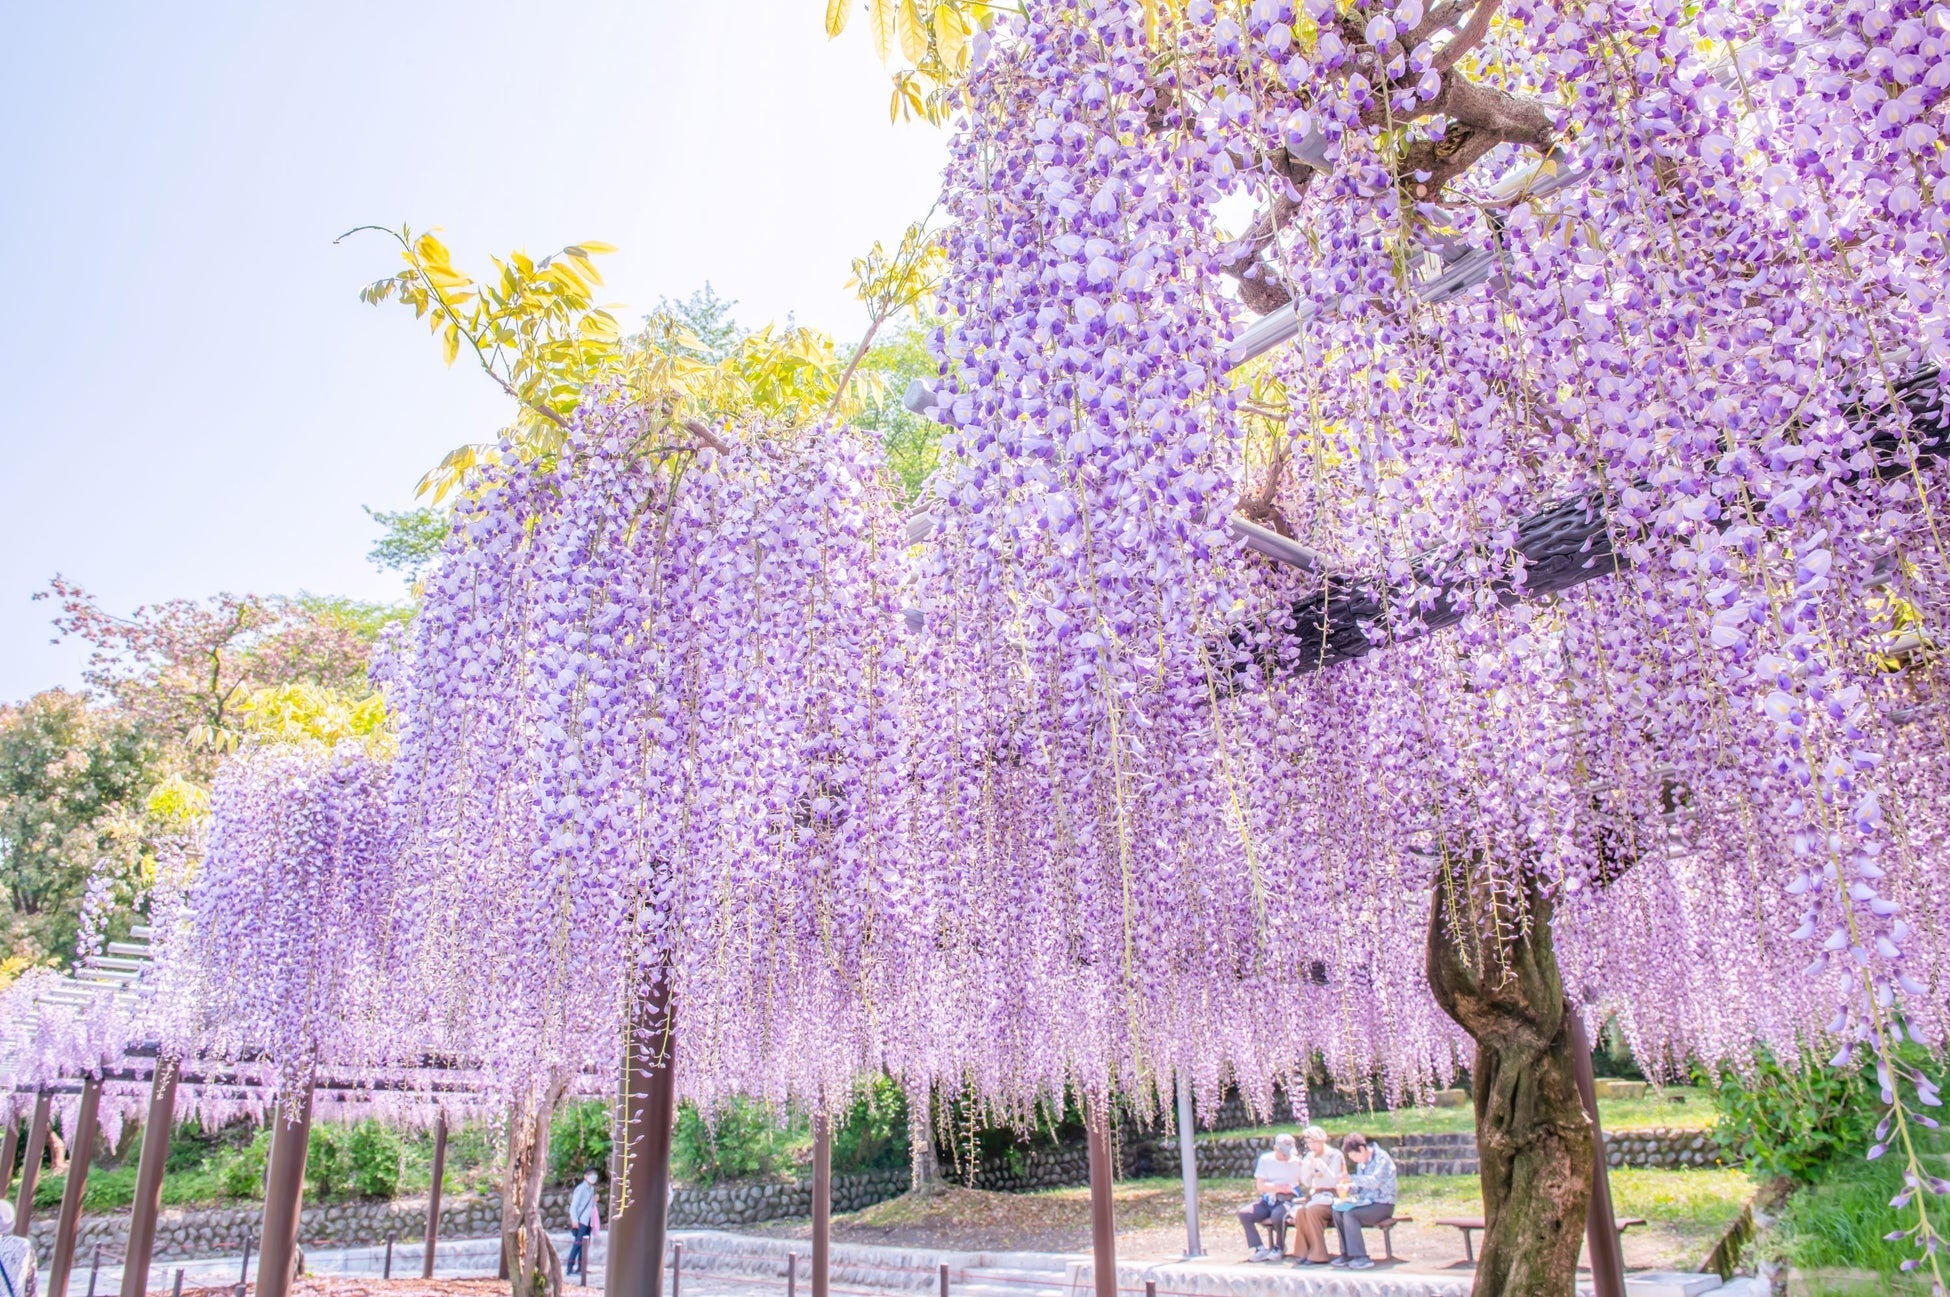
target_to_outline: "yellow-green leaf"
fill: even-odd
[[[943,62],[950,72],[959,73],[964,70],[967,51],[967,30],[959,13],[950,4],[936,4],[933,17],[935,40]]]
[[[897,0],[868,0],[868,12],[871,34],[877,57],[884,63],[889,60],[897,38]]]
[[[928,33],[916,8],[915,0],[899,0],[897,11],[897,25],[900,47],[905,58],[918,65],[926,58],[929,44]]]
[[[837,37],[843,32],[850,13],[850,0],[828,0],[825,17],[825,30],[830,39]]]

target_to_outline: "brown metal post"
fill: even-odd
[[[314,1087],[309,1079],[301,1092],[291,1104],[281,1097],[276,1110],[267,1176],[263,1222],[258,1251],[256,1297],[288,1297],[293,1283]]]
[[[636,997],[627,1038],[612,1163],[612,1206],[605,1289],[608,1297],[662,1297],[669,1192],[669,1164],[675,1112],[674,1015],[667,982],[661,973]],[[678,1282],[673,1272],[673,1294]]]
[[[822,1111],[814,1113],[813,1122],[812,1238],[811,1243],[812,1264],[811,1297],[830,1297],[831,1161],[831,1124],[829,1114]]]
[[[431,1279],[434,1273],[435,1255],[438,1238],[448,1131],[444,1110],[437,1115],[432,1159],[430,1195],[425,1229],[422,1279]]]
[[[1621,1241],[1616,1226],[1608,1179],[1608,1158],[1597,1104],[1591,1046],[1584,1028],[1582,1015],[1574,1005],[1566,1004],[1566,1012],[1570,1015],[1574,1076],[1593,1134],[1594,1159],[1587,1217],[1587,1248],[1593,1279],[1594,1297],[1626,1297]]]
[[[17,1200],[14,1235],[28,1238],[33,1211],[33,1203],[42,1161],[46,1151],[51,1109],[51,1097],[45,1092],[40,1092],[37,1097],[30,1126],[26,1153],[21,1172],[21,1183]]]
[[[160,1208],[160,1201],[171,1138],[179,1071],[176,1059],[159,1055],[152,1081],[152,1091],[144,1128],[119,1297],[143,1297],[146,1291]]]
[[[1095,1297],[1117,1297],[1115,1248],[1115,1231],[1112,1192],[1112,1161],[1110,1153],[1108,1111],[1104,1105],[1086,1101],[1093,1267]]]
[[[10,1122],[4,1138],[4,1143],[0,1145],[0,1196],[4,1196],[6,1190],[11,1184],[16,1165],[16,1159],[19,1152],[20,1134],[19,1122]]]
[[[66,1297],[68,1280],[73,1267],[80,1215],[96,1136],[101,1082],[96,1076],[84,1079],[76,1125],[70,1133],[69,1159],[46,1289],[47,1297]]]

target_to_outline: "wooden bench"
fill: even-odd
[[[1399,1261],[1392,1248],[1392,1231],[1397,1225],[1414,1222],[1415,1217],[1408,1215],[1391,1215],[1388,1219],[1363,1227],[1378,1229],[1382,1232],[1384,1247],[1384,1260],[1394,1264]],[[1331,1224],[1327,1234],[1329,1242],[1338,1236]]]
[[[1392,1215],[1387,1219],[1369,1227],[1378,1229],[1382,1232],[1384,1244],[1384,1259],[1392,1263],[1398,1260],[1392,1249],[1392,1230],[1396,1225],[1413,1222],[1414,1217],[1403,1215]]]
[[[1465,1245],[1466,1263],[1474,1265],[1473,1240],[1473,1231],[1485,1229],[1485,1220],[1481,1217],[1457,1217],[1453,1218],[1437,1218],[1435,1225],[1458,1228],[1462,1233]],[[1644,1218],[1628,1217],[1616,1219],[1615,1225],[1620,1237],[1630,1228],[1648,1224]]]

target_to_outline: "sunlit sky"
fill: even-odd
[[[26,6],[13,11],[0,53],[0,241],[11,264],[0,323],[0,702],[79,680],[80,649],[50,644],[49,604],[29,601],[56,571],[87,586],[111,612],[170,597],[253,591],[399,599],[402,583],[365,561],[377,532],[360,507],[407,508],[419,476],[453,445],[490,436],[505,420],[505,401],[477,370],[442,368],[438,348],[406,310],[361,305],[358,288],[395,268],[396,249],[374,235],[334,246],[333,238],[358,223],[443,227],[463,268],[514,246],[539,254],[584,238],[619,246],[601,265],[623,320],[709,281],[748,325],[787,315],[853,338],[865,322],[845,286],[851,259],[925,213],[934,198],[946,142],[932,127],[888,124],[886,78],[860,29],[828,43],[818,0],[638,0],[634,3],[348,3],[334,5]]]

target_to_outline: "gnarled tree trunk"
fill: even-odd
[[[546,1091],[521,1104],[511,1122],[507,1169],[503,1193],[503,1245],[513,1297],[562,1297],[563,1266],[541,1220],[540,1199],[548,1161],[551,1120],[566,1087],[566,1076],[558,1074],[550,1078]]]
[[[1573,1070],[1571,1024],[1550,932],[1551,906],[1531,879],[1514,903],[1507,885],[1493,894],[1476,871],[1460,865],[1444,872],[1435,893],[1427,946],[1427,976],[1438,1003],[1477,1043],[1472,1079],[1486,1227],[1474,1287],[1475,1297],[1568,1297],[1575,1292],[1576,1267],[1585,1228],[1594,1151],[1591,1126],[1582,1108]]]
[[[931,1193],[944,1186],[935,1145],[932,1086],[923,1084],[909,1089],[906,1094],[911,1158],[911,1176],[910,1193]]]

